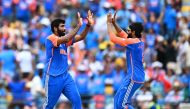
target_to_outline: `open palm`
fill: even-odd
[[[112,15],[110,11],[107,15],[107,23],[112,23]]]
[[[83,22],[79,12],[77,14],[78,18],[78,22],[79,26],[82,26]]]
[[[93,25],[94,23],[93,14],[89,9],[87,18],[88,24]]]
[[[114,16],[112,19],[112,22],[115,23],[116,21],[116,17],[117,11],[115,11]]]

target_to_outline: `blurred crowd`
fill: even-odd
[[[124,31],[131,22],[142,22],[144,26],[144,30],[143,37],[145,41],[144,58],[144,65],[146,77],[146,81],[143,87],[134,95],[132,104],[138,109],[189,109],[190,95],[190,0],[0,0],[0,74],[0,109],[40,109],[43,103],[44,91],[43,71],[45,63],[45,40],[47,36],[51,34],[50,24],[53,18],[62,18],[66,20],[66,28],[68,32],[76,26],[77,22],[76,12],[80,12],[84,22],[81,28],[85,27],[87,12],[89,9],[94,13],[95,23],[89,32],[85,40],[77,43],[70,47],[68,55],[69,71],[76,83],[83,102],[84,109],[113,109],[113,98],[127,72],[125,50],[127,48],[116,45],[109,41],[106,24],[107,17],[106,15],[110,10],[113,14],[114,10],[118,10],[117,15],[117,22]],[[63,95],[57,105],[57,109],[70,109],[71,105]]]

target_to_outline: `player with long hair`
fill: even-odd
[[[145,76],[143,64],[143,57],[144,43],[142,40],[142,36],[141,34],[143,30],[143,27],[141,23],[134,23],[130,24],[127,28],[127,32],[126,32],[119,27],[116,23],[116,13],[118,12],[115,12],[114,16],[112,19],[112,14],[110,13],[107,14],[107,24],[108,32],[110,39],[113,43],[118,44],[124,47],[126,47],[126,54],[127,70],[127,74],[123,82],[117,92],[114,98],[114,109],[134,109],[134,108],[131,104],[131,99],[136,90],[140,88],[143,84],[145,79]]]

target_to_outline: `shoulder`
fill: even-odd
[[[56,40],[56,39],[59,37],[53,34],[52,34],[50,35],[45,39],[52,41]]]
[[[46,39],[46,45],[50,44],[49,43],[53,44],[57,42],[58,38],[59,37],[53,34],[49,35]]]

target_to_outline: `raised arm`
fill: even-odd
[[[116,44],[118,44],[122,46],[128,46],[126,45],[131,44],[138,43],[140,40],[137,38],[127,38],[117,37],[116,34],[114,34],[112,27],[113,26],[112,23],[111,13],[110,12],[107,16],[107,26],[109,37],[112,42]]]
[[[118,36],[123,38],[127,38],[128,36],[126,32],[119,27],[116,23],[116,17],[117,11],[115,11],[114,16],[112,19],[112,23],[116,31]]]
[[[108,13],[107,18],[107,27],[109,36],[111,41],[114,43],[118,44],[122,46],[126,46],[124,38],[117,37],[114,33],[112,28],[113,24],[112,26],[112,20],[111,15],[112,17],[111,13]]]
[[[78,13],[78,23],[76,27],[73,29],[75,30],[73,30],[64,36],[63,37],[59,37],[57,40],[57,45],[59,45],[65,43],[69,43],[75,36],[79,30],[83,22],[82,21],[82,17],[81,19],[80,14],[78,11],[77,15]]]
[[[85,28],[80,35],[76,35],[75,38],[75,42],[77,42],[83,40],[86,36],[90,28],[93,24],[94,22],[93,17],[93,13],[91,13],[90,9],[88,12],[87,20],[88,22]]]

